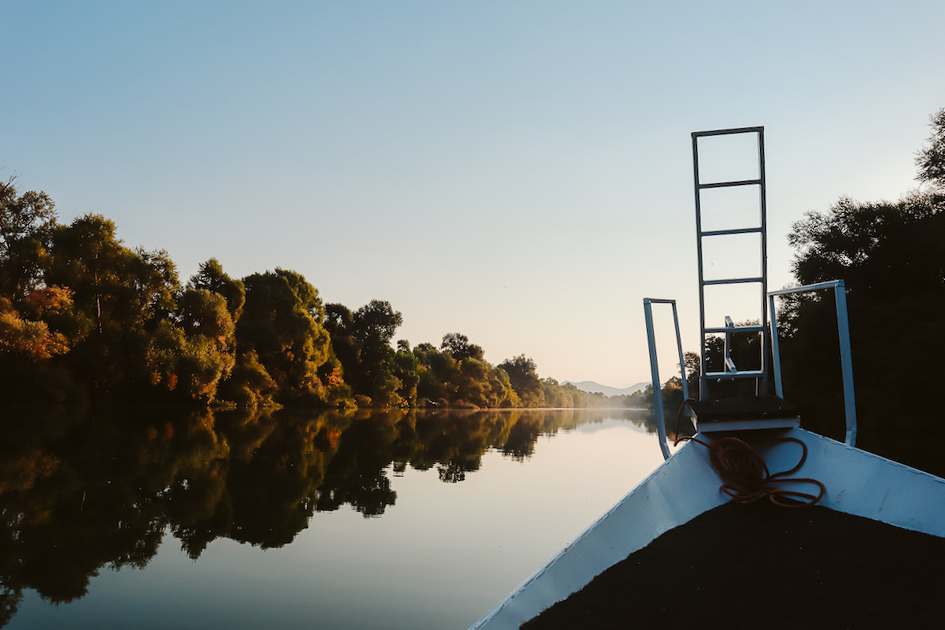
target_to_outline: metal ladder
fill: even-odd
[[[755,379],[755,395],[760,396],[767,394],[768,384],[767,359],[769,355],[769,339],[767,323],[766,192],[764,150],[764,126],[692,132],[693,161],[698,259],[701,347],[700,400],[709,400],[709,389],[712,382],[737,379]],[[705,182],[700,178],[699,139],[720,136],[729,136],[738,134],[757,134],[758,162],[757,178],[729,181],[717,181]],[[703,240],[742,234],[760,234],[761,276],[745,275],[723,278],[705,279]],[[757,187],[759,194],[760,224],[742,227],[707,230],[703,229],[702,193],[706,190],[735,187]],[[726,315],[723,324],[710,326],[706,324],[706,289],[721,285],[746,284],[758,285],[758,301],[759,309],[758,324],[737,325]],[[739,370],[731,358],[733,335],[744,333],[760,333],[759,369]],[[724,333],[725,344],[722,371],[707,372],[707,337]]]

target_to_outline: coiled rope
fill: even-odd
[[[753,447],[739,438],[727,436],[708,443],[693,437],[678,437],[678,416],[676,444],[683,440],[691,440],[707,447],[710,452],[710,461],[723,481],[721,491],[731,496],[735,503],[748,503],[767,498],[770,502],[783,507],[807,507],[815,504],[824,496],[826,489],[823,483],[813,478],[801,477],[792,478],[787,476],[798,471],[807,459],[808,447],[802,440],[792,437],[770,438],[761,442],[794,442],[802,446],[802,455],[797,464],[789,470],[774,473],[770,473],[763,459]],[[773,485],[775,483],[804,483],[816,486],[820,491],[815,495],[810,493],[786,489]]]

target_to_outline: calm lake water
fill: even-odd
[[[0,596],[7,628],[304,628],[409,630],[467,628],[629,491],[662,461],[655,435],[648,430],[642,412],[569,410],[341,415],[284,411],[256,414],[127,410],[93,417],[23,416],[1,421],[8,436],[0,447]]]

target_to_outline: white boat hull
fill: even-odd
[[[688,522],[697,516],[731,500],[720,490],[721,480],[709,461],[709,450],[701,444],[690,441],[678,451],[547,564],[469,629],[490,630],[518,629],[522,623],[581,589],[602,572],[648,544],[665,532]],[[826,492],[819,504],[838,511],[872,519],[910,530],[945,537],[945,480],[798,428],[793,428],[782,434],[802,441],[809,447],[805,464],[793,476],[817,479],[826,485]],[[801,458],[802,448],[798,443],[782,442],[755,445],[771,472],[792,469]]]

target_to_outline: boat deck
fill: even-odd
[[[583,589],[521,626],[530,630],[566,628],[662,628],[670,627],[731,628],[800,628],[930,627],[941,623],[940,597],[945,587],[945,539],[821,507],[785,508],[761,502],[747,505],[731,503],[715,508],[664,534],[598,576]]]

